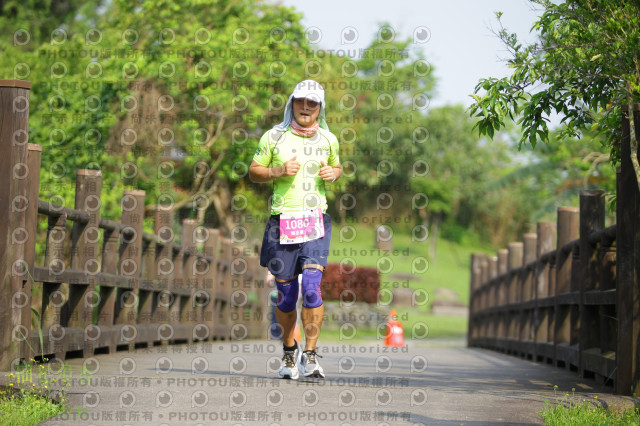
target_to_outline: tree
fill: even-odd
[[[500,79],[490,78],[481,80],[475,89],[474,103],[469,110],[471,115],[479,118],[477,125],[479,132],[493,138],[495,132],[503,128],[505,119],[518,120],[522,130],[520,145],[527,143],[534,147],[539,140],[549,142],[548,118],[552,111],[562,116],[563,129],[559,136],[565,138],[579,135],[586,130],[598,132],[605,138],[611,164],[615,166],[619,163],[620,120],[623,106],[640,101],[640,3],[636,1],[592,0],[570,0],[557,4],[548,0],[530,0],[534,4],[542,6],[543,12],[531,29],[538,31],[538,41],[529,45],[522,45],[515,34],[509,33],[501,24],[498,34],[510,51],[509,66],[514,69],[512,76]],[[632,160],[640,186],[640,168],[637,157],[637,142],[632,133]],[[632,132],[634,117],[630,117]],[[499,21],[502,13],[496,13]]]
[[[74,21],[89,20],[95,18],[104,1],[98,0],[21,0],[0,0],[0,37],[4,40],[15,45],[28,46],[31,41],[44,42],[61,39],[63,35],[62,31],[58,33],[54,31],[73,26]]]
[[[490,240],[495,244],[503,246],[514,238],[519,238],[524,232],[535,232],[536,223],[540,221],[554,221],[559,206],[578,205],[580,190],[602,189],[611,194],[615,194],[616,173],[608,164],[609,154],[602,145],[602,140],[586,130],[581,139],[568,138],[561,142],[558,136],[559,131],[551,130],[549,144],[539,144],[524,157],[505,165],[495,180],[484,187],[484,198],[474,210],[476,222],[488,224],[489,233],[483,233],[483,237]],[[515,148],[511,148],[510,152],[515,153]]]
[[[335,55],[324,60],[322,80],[327,82],[329,125],[340,141],[340,153],[345,171],[344,176],[332,186],[328,196],[332,197],[342,221],[347,218],[347,210],[339,206],[349,206],[349,214],[361,216],[387,215],[397,217],[410,215],[411,199],[414,195],[409,185],[411,171],[416,160],[416,151],[424,140],[413,136],[416,128],[420,127],[428,108],[428,98],[433,95],[435,81],[431,68],[419,50],[414,48],[410,40],[395,40],[395,30],[384,22],[373,41],[356,60]],[[379,209],[378,197],[383,197],[385,208]],[[345,202],[341,201],[343,195],[347,197]]]
[[[434,258],[436,254],[436,243],[443,223],[466,226],[470,223],[460,219],[460,212],[473,211],[477,208],[477,198],[481,197],[482,187],[489,181],[499,158],[491,151],[497,151],[495,146],[490,147],[482,146],[480,139],[472,131],[473,124],[461,106],[448,106],[432,109],[420,124],[429,131],[429,139],[424,143],[416,144],[412,156],[428,163],[429,170],[427,174],[416,176],[411,166],[405,173],[407,180],[411,182],[412,189],[417,193],[424,193],[429,197],[428,206],[419,212],[424,222],[430,229],[429,257]]]
[[[26,37],[24,43],[12,43],[10,36],[0,40],[3,59],[0,63],[0,75],[33,81],[31,93],[30,139],[43,145],[40,198],[59,204],[72,205],[75,169],[87,168],[104,170],[103,186],[112,189],[103,194],[102,214],[116,220],[122,189],[129,188],[145,189],[148,214],[158,202],[173,204],[175,209],[188,208],[201,219],[207,210],[214,212],[216,224],[228,230],[234,226],[230,206],[234,196],[244,196],[243,165],[249,163],[255,148],[247,141],[264,131],[262,121],[282,117],[279,102],[303,76],[308,48],[299,14],[289,8],[245,0],[134,1],[114,0],[106,3],[105,9],[91,17],[69,2],[75,12],[52,14],[45,31],[38,33],[39,16],[49,16],[45,3],[37,12],[5,3],[0,16],[4,31],[10,34],[23,28],[36,36]],[[53,29],[63,29],[52,42],[50,33]]]

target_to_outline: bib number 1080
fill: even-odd
[[[288,213],[282,213],[280,216],[280,244],[295,244],[310,241],[324,236],[323,219],[321,210],[319,208],[315,211],[304,211]]]
[[[286,224],[287,229],[300,229],[308,227],[310,224],[310,222],[309,218],[303,218],[299,219],[296,219],[287,221]]]

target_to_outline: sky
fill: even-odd
[[[527,0],[374,0],[363,2],[344,0],[324,0],[320,2],[307,0],[271,0],[272,2],[294,7],[305,15],[301,22],[307,29],[319,31],[321,37],[316,45],[319,49],[330,50],[341,49],[351,51],[366,48],[377,35],[384,21],[391,26],[400,41],[410,37],[418,47],[422,48],[437,77],[436,94],[430,101],[430,106],[435,107],[452,104],[470,105],[473,99],[468,96],[481,78],[506,76],[511,74],[504,60],[508,55],[503,44],[491,30],[499,27],[494,12],[501,11],[504,26],[525,41],[535,41],[535,36],[529,32],[540,11],[536,11]]]

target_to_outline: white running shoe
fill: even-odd
[[[300,351],[298,347],[298,343],[296,341],[296,348],[292,351],[285,351],[283,356],[281,366],[278,372],[278,378],[285,379],[291,379],[295,380],[298,379],[299,375],[298,365],[300,361]]]
[[[299,367],[300,371],[304,377],[317,378],[325,378],[325,375],[323,369],[319,364],[317,358],[321,358],[321,356],[317,354],[315,350],[305,350],[302,354],[301,359],[299,363]]]

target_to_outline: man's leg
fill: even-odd
[[[320,333],[323,321],[324,307],[321,296],[320,288],[320,284],[324,267],[318,264],[309,264],[303,266],[303,294],[302,321],[305,334],[305,350],[315,350],[317,341]]]
[[[278,377],[286,379],[297,379],[299,376],[299,369],[298,364],[301,356],[301,352],[298,345],[295,341],[293,335],[297,318],[296,303],[297,305],[299,283],[297,277],[289,280],[284,280],[276,278],[276,283],[278,290],[278,301],[275,311],[278,322],[282,328],[283,348],[283,354],[282,363],[278,373]]]
[[[298,283],[297,278],[288,279],[280,279],[276,278],[276,282],[280,283],[279,295],[278,297],[279,301],[275,311],[277,321],[282,329],[282,334],[283,344],[288,347],[292,347],[295,343],[294,336],[295,327],[297,320],[297,311],[296,306],[298,294],[297,289]],[[295,286],[296,290],[290,289],[291,293],[287,292],[286,293],[281,290],[284,283],[290,283],[289,286]],[[294,307],[291,311],[283,312],[280,308],[287,309],[292,305]],[[290,295],[295,293],[295,299]]]
[[[331,235],[331,217],[324,213],[323,218],[325,232],[323,237],[305,243],[299,260],[302,265],[302,293],[303,299],[302,316],[303,328],[305,332],[305,346],[299,366],[300,371],[304,377],[319,378],[325,378],[324,371],[317,359],[322,357],[316,352],[316,347],[323,321],[324,311],[321,288],[322,277],[328,255]]]
[[[302,321],[305,334],[305,346],[304,350],[316,350],[316,345],[320,332],[322,326],[324,310],[324,305],[314,308],[310,308],[302,307]]]

